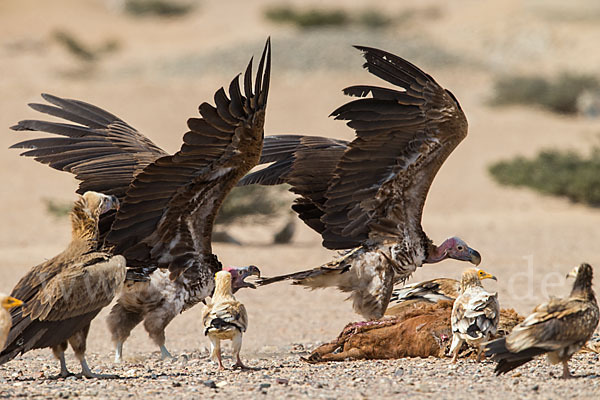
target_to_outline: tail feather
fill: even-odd
[[[349,266],[343,265],[344,266],[329,267],[323,266],[308,270],[271,277],[260,278],[256,283],[260,286],[262,286],[285,280],[293,280],[293,284],[298,285],[310,285],[308,281],[309,280],[325,275],[330,275],[336,273],[340,274],[348,270]]]
[[[535,356],[543,354],[548,351],[544,349],[534,347],[515,353],[509,351],[506,346],[506,338],[501,338],[496,340],[486,343],[485,347],[486,351],[485,355],[493,358],[491,359],[498,362],[495,369],[497,375],[503,374],[513,370],[518,367],[532,360]]]

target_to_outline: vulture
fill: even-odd
[[[224,369],[222,362],[221,355],[220,340],[231,340],[233,345],[233,354],[236,358],[235,367],[246,368],[240,358],[240,352],[242,344],[242,335],[246,331],[248,324],[248,316],[244,305],[234,298],[232,288],[232,277],[230,273],[226,271],[220,271],[215,276],[215,286],[214,293],[210,301],[203,310],[202,317],[202,321],[204,328],[204,334],[209,337],[211,344],[211,359],[218,364],[220,370]]]
[[[459,296],[460,283],[458,280],[447,278],[438,278],[434,279],[407,285],[393,290],[389,305],[386,314],[394,307],[399,306],[406,306],[412,304],[424,302],[427,303],[436,303],[443,300],[454,300]]]
[[[341,291],[350,293],[354,310],[368,320],[380,318],[387,308],[394,284],[407,279],[418,267],[450,258],[480,264],[481,255],[456,236],[436,246],[423,231],[421,221],[423,206],[432,181],[445,160],[467,134],[467,120],[457,100],[451,92],[443,88],[429,75],[406,60],[381,50],[367,47],[358,47],[366,60],[364,66],[369,72],[396,87],[382,87],[365,85],[353,86],[344,89],[345,95],[360,97],[340,107],[330,114],[357,131],[353,142],[327,138],[295,135],[266,136],[260,163],[272,163],[244,177],[239,185],[257,184],[268,185],[287,183],[298,196],[292,208],[307,225],[321,235],[323,247],[344,251],[339,258],[317,268],[259,280],[261,286],[286,279],[309,288],[337,287]]]
[[[263,141],[263,130],[270,79],[271,61],[270,41],[267,40],[258,68],[254,85],[252,81],[252,59],[245,72],[241,84],[239,75],[232,80],[227,90],[220,88],[214,95],[214,106],[205,102],[199,106],[200,117],[188,118],[188,132],[184,134],[181,149],[171,156],[120,118],[96,106],[77,100],[66,99],[46,94],[41,96],[50,104],[29,104],[34,110],[65,120],[61,122],[33,120],[20,121],[12,130],[48,132],[54,136],[21,141],[11,147],[29,149],[22,154],[58,170],[73,173],[80,182],[78,192],[93,190],[117,196],[122,203],[118,212],[106,214],[100,221],[100,237],[104,247],[126,258],[128,269],[125,285],[108,319],[108,325],[117,348],[116,361],[121,360],[122,346],[133,328],[142,321],[150,336],[160,348],[163,357],[170,356],[165,346],[165,328],[175,316],[212,295],[214,288],[214,274],[222,269],[222,265],[212,252],[211,235],[216,214],[225,197],[241,178],[259,162]],[[259,275],[258,269],[253,266],[237,270],[233,277],[234,289],[254,286],[243,281],[250,274]]]
[[[0,313],[0,350],[3,350],[5,345],[8,334],[12,325],[12,318],[9,310],[13,308],[21,306],[23,302],[19,300],[4,294],[0,292],[0,306],[1,304]]]
[[[88,191],[76,201],[70,214],[72,229],[72,240],[64,251],[51,259],[32,268],[17,284],[10,295],[25,302],[23,306],[11,312],[12,324],[5,349],[0,354],[0,365],[30,350],[50,347],[54,355],[60,362],[61,369],[59,377],[66,377],[71,375],[66,365],[64,354],[69,343],[81,365],[82,371],[81,375],[90,378],[113,377],[92,373],[85,359],[86,342],[91,322],[104,306],[108,306],[121,287],[126,275],[126,262],[123,256],[112,254],[99,248],[99,231],[98,227],[100,215],[118,207],[119,203],[115,196]]]
[[[598,324],[599,318],[599,309],[592,286],[593,270],[589,264],[584,263],[571,271],[567,276],[576,278],[569,297],[565,299],[557,298],[551,298],[548,302],[537,306],[533,311],[523,322],[516,326],[508,336],[486,343],[486,355],[497,361],[495,371],[498,375],[506,373],[530,361],[537,355],[547,354],[548,361],[553,364],[561,362],[563,366],[563,379],[572,377],[569,369],[568,362],[572,355],[581,349],[592,336]]]
[[[489,293],[483,287],[481,281],[485,279],[497,280],[496,277],[482,270],[468,269],[462,275],[460,283],[459,295],[454,302],[451,315],[451,321],[453,338],[450,352],[453,356],[452,362],[456,362],[462,346],[465,341],[470,345],[478,347],[477,362],[481,360],[482,353],[481,343],[489,340],[491,335],[496,335],[500,312],[497,293]]]

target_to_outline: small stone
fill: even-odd
[[[537,392],[539,389],[539,385],[534,385],[532,388],[532,390]]]
[[[276,378],[276,383],[284,385],[288,385],[289,384],[289,380],[284,378]]]
[[[271,387],[271,384],[269,383],[263,383],[259,384],[259,390],[262,390],[267,389]]]
[[[222,381],[220,382],[215,385],[219,388],[221,388],[229,384],[228,383],[227,381]]]
[[[403,368],[399,367],[401,368],[397,368],[394,372],[394,376],[399,377],[403,376],[405,372]]]
[[[212,380],[205,380],[207,381],[203,381],[203,384],[208,387],[213,389],[217,389],[217,387],[214,381]]]
[[[182,385],[181,383],[177,382],[173,382],[172,385],[174,387],[181,387]]]

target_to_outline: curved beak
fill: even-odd
[[[481,263],[481,256],[479,252],[473,249],[469,248],[470,262],[475,265],[477,266],[478,265]]]
[[[259,278],[261,277],[261,273],[258,267],[254,266],[255,265],[251,265],[245,267],[235,268],[236,272],[236,278],[234,282],[234,292],[241,288],[249,288],[256,289],[256,287],[253,283],[245,282],[245,279],[253,275]]]
[[[578,269],[580,267],[575,267],[574,269],[569,272],[566,276],[566,278],[575,278],[577,277]]]
[[[491,279],[497,281],[497,279],[494,275],[487,273],[480,278],[482,279]]]
[[[113,209],[118,210],[119,210],[120,206],[120,203],[117,197],[113,195],[111,195],[110,198],[112,206]]]

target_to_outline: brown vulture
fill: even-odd
[[[31,120],[20,121],[13,129],[19,131],[40,131],[58,135],[19,142],[11,147],[31,149],[22,153],[59,170],[71,172],[81,181],[78,191],[94,190],[115,195],[122,201],[118,212],[106,215],[100,222],[100,232],[104,245],[127,258],[128,272],[124,287],[108,318],[108,325],[117,348],[116,359],[120,361],[123,343],[134,327],[142,321],[150,336],[160,348],[163,357],[170,356],[165,346],[165,328],[175,316],[213,294],[214,274],[222,269],[222,265],[212,252],[211,235],[216,214],[225,197],[241,178],[259,162],[263,141],[263,129],[270,80],[271,58],[270,43],[268,39],[257,70],[256,81],[252,84],[252,59],[245,72],[241,88],[239,76],[232,80],[227,91],[221,87],[214,95],[215,106],[203,102],[199,107],[200,118],[190,118],[181,148],[174,155],[169,155],[120,118],[88,103],[46,95],[42,97],[51,104],[29,104],[34,110],[67,120],[62,123]],[[255,266],[231,270],[234,288],[254,287],[243,279],[250,274],[260,274]]]
[[[116,197],[88,191],[76,201],[70,215],[72,227],[72,240],[64,251],[51,259],[32,268],[13,288],[11,296],[24,300],[25,305],[11,311],[12,325],[5,348],[0,354],[0,364],[10,361],[15,357],[30,350],[50,347],[56,358],[60,360],[61,369],[59,377],[65,377],[70,375],[65,362],[64,352],[70,344],[83,369],[81,375],[89,378],[110,377],[93,373],[88,366],[85,358],[86,342],[91,322],[104,306],[108,306],[121,287],[126,275],[126,265],[125,258],[119,255],[115,256],[99,248],[99,218],[101,214],[118,207],[118,201]]]
[[[211,344],[211,359],[218,364],[220,370],[224,369],[222,362],[220,340],[232,340],[233,350],[233,354],[236,359],[235,367],[246,368],[240,358],[240,352],[242,344],[242,335],[246,331],[248,324],[248,316],[244,305],[235,299],[232,290],[232,278],[230,273],[226,271],[219,271],[215,276],[215,288],[214,293],[210,301],[203,310],[202,317],[202,321],[204,328],[204,334],[209,337]]]
[[[477,347],[477,361],[480,361],[483,354],[481,344],[489,340],[491,336],[496,334],[500,316],[500,310],[497,293],[490,293],[484,289],[481,280],[490,279],[496,280],[496,277],[480,269],[469,269],[462,273],[460,284],[459,294],[454,302],[451,315],[451,321],[453,338],[450,351],[453,356],[452,362],[456,362],[462,346],[465,341],[470,345]]]
[[[439,85],[432,77],[404,59],[381,50],[365,47],[357,47],[366,59],[364,66],[369,72],[395,86],[396,88],[359,85],[344,89],[345,94],[362,98],[343,105],[331,114],[337,119],[348,121],[347,125],[357,131],[353,142],[319,137],[288,135],[266,137],[260,163],[273,163],[245,177],[240,183],[271,185],[285,183],[291,185],[291,191],[299,195],[292,207],[306,224],[321,234],[325,248],[346,251],[343,256],[317,268],[261,280],[262,285],[286,279],[311,288],[335,287],[350,294],[355,311],[368,320],[382,317],[388,305],[394,284],[405,280],[423,263],[436,263],[448,258],[479,264],[482,257],[462,240],[453,236],[437,247],[421,228],[421,218],[425,199],[435,175],[448,156],[467,135],[467,120],[458,102],[452,93]]]
[[[23,302],[19,300],[1,293],[0,294],[0,350],[3,350],[5,345],[8,334],[12,325],[12,318],[9,310],[13,308],[21,306]]]
[[[486,343],[486,355],[497,361],[495,371],[498,375],[506,373],[532,360],[535,356],[547,353],[548,361],[553,364],[563,362],[563,373],[562,378],[571,378],[568,362],[572,355],[581,349],[592,336],[598,324],[599,318],[599,309],[592,286],[593,270],[590,265],[584,263],[569,273],[566,277],[574,277],[575,281],[569,297],[565,299],[557,298],[551,298],[549,302],[537,306],[533,311],[523,322],[516,326],[508,336]]]

